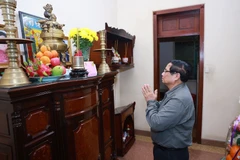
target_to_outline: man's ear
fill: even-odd
[[[180,73],[176,73],[175,76],[177,81],[179,79],[180,81]]]

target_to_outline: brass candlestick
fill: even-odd
[[[98,74],[104,74],[108,72],[112,72],[111,71],[108,64],[106,62],[106,58],[105,51],[111,51],[111,49],[107,49],[106,46],[105,39],[105,35],[106,31],[105,30],[101,30],[103,31],[100,31],[100,41],[101,49],[97,49],[93,51],[101,51],[101,55],[102,61],[98,69]]]
[[[0,6],[2,10],[3,20],[5,23],[4,31],[5,29],[7,37],[8,38],[0,39],[0,43],[7,43],[7,53],[9,60],[8,68],[4,70],[4,74],[0,80],[0,86],[7,86],[5,87],[11,86],[22,85],[30,83],[27,76],[24,71],[20,68],[19,67],[17,62],[18,58],[17,52],[18,53],[17,49],[16,44],[25,43],[32,43],[32,41],[30,40],[24,39],[20,39],[15,37],[16,28],[14,24],[15,22],[15,17],[16,1],[14,0],[0,0]]]

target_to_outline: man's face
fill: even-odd
[[[166,85],[174,83],[174,82],[176,79],[175,74],[172,74],[169,72],[172,65],[172,63],[168,63],[163,72],[162,73],[162,82]]]
[[[6,52],[7,46],[7,44],[0,44],[0,50],[4,51],[5,52]],[[0,36],[0,38],[7,38],[4,36]]]

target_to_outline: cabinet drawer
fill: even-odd
[[[89,110],[90,110],[97,105],[98,105],[98,96],[96,88],[87,88],[82,90],[81,90],[64,94],[64,111],[65,117],[72,116],[73,114],[76,115],[83,113]]]

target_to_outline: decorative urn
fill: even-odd
[[[48,4],[42,8],[46,9],[45,10],[44,15],[46,19],[39,20],[40,25],[42,29],[40,36],[43,40],[43,42],[38,46],[41,47],[42,45],[49,46],[52,50],[56,50],[58,53],[62,63],[66,64],[66,56],[65,52],[67,51],[67,44],[64,43],[63,40],[65,36],[62,29],[65,25],[64,24],[60,24],[56,21],[57,17],[52,12],[53,8],[51,4]]]

